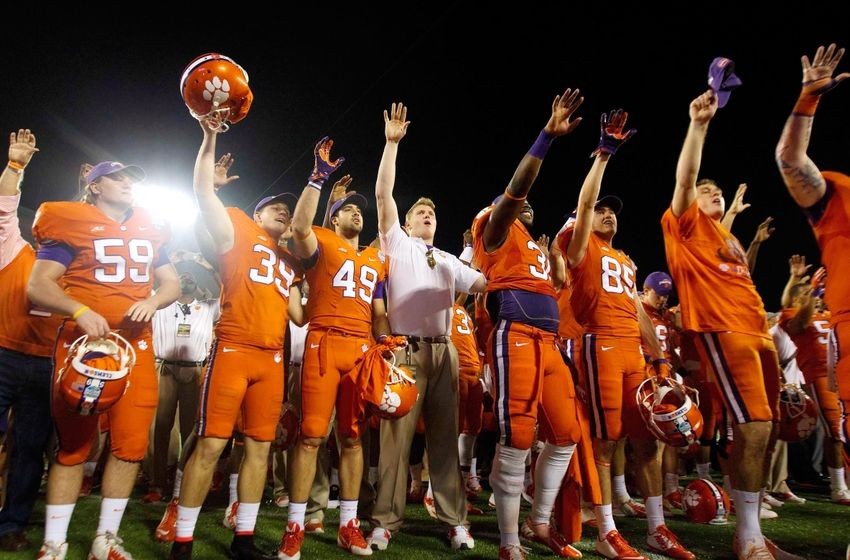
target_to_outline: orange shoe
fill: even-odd
[[[526,553],[530,551],[518,544],[513,544],[500,547],[499,552],[499,560],[526,560]]]
[[[143,497],[143,503],[152,503],[159,502],[163,501],[163,496],[161,492],[157,489],[153,489],[146,493]]]
[[[612,560],[646,560],[646,558],[631,546],[628,543],[620,534],[617,530],[612,530],[606,536],[604,540],[600,540],[597,538],[595,546],[596,551],[603,556]]]
[[[666,495],[663,499],[663,503],[665,511],[671,511],[674,509],[683,510],[682,495],[681,490],[677,490]]]
[[[672,558],[682,560],[693,560],[697,557],[681,545],[673,532],[665,525],[660,525],[655,531],[647,535],[647,545],[650,550],[659,554]]]
[[[646,510],[644,505],[630,498],[629,500],[620,503],[612,504],[612,515],[615,517],[625,517],[646,518]]]
[[[733,540],[733,550],[739,560],[776,560],[768,548],[766,542],[762,544],[752,540],[748,540],[742,545],[739,540],[737,533]]]
[[[179,498],[173,498],[167,505],[163,516],[155,531],[155,537],[158,542],[173,542],[176,535],[177,509],[178,511]]]
[[[236,526],[237,514],[239,502],[238,501],[228,505],[225,511],[224,517],[222,521],[222,525],[226,528],[233,530],[235,530]]]
[[[550,524],[548,528],[548,535],[545,537],[539,535],[535,525],[531,522],[530,518],[526,518],[520,529],[520,533],[523,538],[541,543],[547,546],[554,552],[556,556],[563,558],[582,558],[582,553],[571,545],[561,533],[557,532]]]
[[[769,539],[765,537],[765,543],[768,549],[773,556],[777,560],[805,560],[799,556],[785,551],[781,549],[773,542]]]
[[[339,547],[355,555],[362,556],[367,556],[372,555],[373,551],[367,543],[361,531],[359,519],[355,518],[349,521],[346,526],[340,526],[338,533],[337,543]]]
[[[427,512],[432,519],[437,519],[436,509],[435,504],[434,498],[426,493],[423,499],[423,504]]]
[[[279,560],[300,560],[300,551],[304,537],[304,532],[303,528],[293,521],[289,521],[278,549],[278,556]]]

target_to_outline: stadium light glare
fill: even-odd
[[[151,211],[154,216],[168,222],[172,229],[182,229],[190,227],[194,222],[198,212],[195,199],[188,193],[179,189],[158,184],[142,183],[134,191],[135,204]]]

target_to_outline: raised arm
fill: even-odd
[[[682,215],[689,208],[696,198],[696,182],[700,167],[703,147],[709,123],[717,111],[717,98],[712,90],[708,90],[692,101],[689,108],[690,122],[686,137],[679,158],[676,171],[676,184],[671,205],[673,214],[677,217]]]
[[[773,217],[767,217],[758,227],[756,233],[750,245],[747,250],[746,254],[748,266],[751,274],[754,270],[757,258],[758,252],[762,243],[768,239],[774,232],[776,228],[770,227],[773,220]]]
[[[806,264],[805,256],[794,254],[789,260],[789,277],[783,290],[781,297],[781,304],[782,308],[787,308],[791,306],[792,302],[792,298],[790,293],[793,286],[800,283],[808,280],[807,273],[811,266]]]
[[[608,115],[604,112],[600,118],[600,139],[598,147],[593,153],[595,159],[585,179],[580,191],[576,211],[576,221],[573,234],[567,247],[566,260],[568,267],[573,267],[582,261],[586,252],[589,239],[591,233],[596,202],[600,191],[602,178],[609,159],[625,141],[636,133],[635,129],[624,130],[629,113],[620,109],[611,111]]]
[[[743,199],[747,189],[747,185],[743,183],[739,185],[734,198],[728,209],[721,220],[721,224],[729,231],[731,231],[732,225],[736,217],[752,205],[744,202]]]
[[[796,295],[800,304],[795,316],[790,319],[787,324],[787,332],[791,335],[796,335],[802,333],[809,325],[815,310],[815,299],[812,295],[812,287],[803,283],[795,285]]]
[[[545,156],[553,139],[568,134],[574,130],[581,121],[581,117],[571,120],[572,116],[584,100],[579,94],[579,90],[566,89],[563,95],[556,95],[553,101],[549,120],[530,149],[520,162],[504,193],[492,212],[483,232],[483,242],[486,251],[491,251],[501,246],[505,240],[510,226],[518,216],[526,200],[528,193],[536,178]]]
[[[314,168],[296,206],[292,219],[294,253],[298,257],[304,259],[312,256],[316,251],[318,244],[316,236],[312,229],[318,206],[319,199],[322,187],[330,175],[345,161],[343,157],[331,162],[330,153],[334,141],[325,136],[318,141],[314,148]]]
[[[850,77],[850,73],[843,73],[833,78],[833,74],[844,53],[844,48],[836,49],[836,44],[831,44],[825,50],[823,46],[818,47],[812,63],[806,55],[802,56],[803,77],[802,90],[793,110],[786,123],[776,149],[776,161],[788,191],[800,207],[808,208],[819,202],[825,192],[826,184],[819,170],[807,154],[814,114],[821,96],[838,85],[843,80]]]
[[[208,120],[199,120],[203,133],[203,138],[196,161],[193,176],[193,186],[198,204],[201,219],[210,235],[217,254],[224,254],[232,248],[234,243],[234,230],[232,222],[223,204],[217,195],[215,185],[215,151],[217,132],[210,125]]]
[[[375,194],[378,214],[378,227],[380,233],[386,233],[399,219],[397,206],[393,196],[393,192],[395,181],[397,152],[399,143],[404,136],[410,123],[407,119],[407,107],[400,103],[392,103],[390,114],[385,110],[383,114],[385,123],[385,135],[386,141],[376,180],[376,190]]]
[[[347,191],[353,180],[350,176],[347,174],[335,182],[327,202],[324,216],[322,226],[327,229],[332,229],[330,213],[332,207],[335,202],[344,198],[348,195],[357,193],[355,190]]]
[[[9,144],[8,162],[0,177],[0,196],[12,196],[16,195],[23,176],[24,169],[29,163],[34,153],[40,150],[36,147],[36,136],[28,129],[21,129],[16,133],[14,132],[10,133]]]

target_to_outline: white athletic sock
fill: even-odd
[[[846,490],[848,488],[845,479],[845,468],[836,468],[828,467],[828,471],[830,475],[831,480],[830,484],[831,490],[836,491]]]
[[[349,522],[357,517],[358,500],[340,500],[340,527],[344,527],[348,525]]]
[[[260,503],[248,503],[240,502],[237,510],[235,534],[238,535],[250,535],[254,533],[258,512],[260,507]]]
[[[477,458],[473,457],[470,463],[470,475],[473,476],[477,476]]]
[[[475,436],[467,434],[459,434],[458,439],[459,463],[460,467],[468,467],[471,465],[475,440]]]
[[[45,518],[45,531],[44,542],[51,542],[57,544],[61,544],[67,541],[67,534],[70,521],[76,504],[72,504],[46,505]]]
[[[612,504],[605,504],[603,505],[595,506],[594,510],[598,526],[599,540],[604,540],[608,533],[616,528],[612,512]]]
[[[655,532],[658,527],[665,524],[664,523],[663,501],[661,496],[653,496],[645,498],[645,506],[647,518],[647,524],[648,534]]]
[[[490,484],[493,489],[502,546],[518,543],[519,519],[521,496],[525,471],[525,459],[529,454],[528,450],[522,450],[505,446],[498,444],[495,452],[490,478]]]
[[[575,448],[575,444],[564,446],[558,446],[547,443],[537,459],[535,471],[535,488],[533,505],[531,515],[532,524],[548,524],[560,488]]]
[[[232,504],[238,501],[238,473],[234,473],[229,475],[229,504]]]
[[[679,487],[679,475],[676,473],[665,473],[664,478],[664,495],[668,495],[673,493],[677,491]]]
[[[173,498],[179,498],[180,494],[180,490],[182,481],[183,473],[182,469],[176,469],[173,490]]]
[[[710,463],[697,463],[696,466],[697,473],[699,478],[709,480],[711,479],[710,470]]]
[[[103,498],[101,502],[99,524],[96,533],[99,535],[108,532],[117,535],[119,526],[128,502],[127,498],[122,499],[110,498]]]
[[[759,519],[761,505],[760,492],[749,492],[733,489],[732,494],[734,501],[737,521],[737,525],[736,529],[739,540],[743,542],[753,540],[763,546],[763,537],[761,532]]]
[[[625,475],[614,475],[612,478],[612,486],[614,501],[620,503],[631,500],[631,498],[626,487],[625,480]]]
[[[300,503],[296,503],[290,502],[288,509],[288,521],[296,523],[300,528],[304,528],[304,522],[307,504],[307,502]]]
[[[175,541],[182,542],[193,540],[193,533],[201,510],[201,506],[195,507],[186,507],[182,505],[178,505],[178,512],[176,526],[176,534]]]

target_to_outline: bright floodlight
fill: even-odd
[[[185,228],[192,225],[197,214],[197,207],[194,198],[188,193],[183,190],[145,182],[137,186],[134,190],[135,205],[149,209],[157,218],[162,219],[169,223],[173,229]]]

